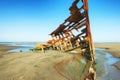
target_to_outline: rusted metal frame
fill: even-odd
[[[80,33],[76,36],[73,37],[71,41],[73,42],[79,40],[79,42],[80,44],[82,40],[81,39],[82,35],[85,34],[84,37],[86,37],[87,36],[86,29],[85,27],[84,29],[80,31],[83,33]]]
[[[89,43],[90,51],[92,54],[91,53],[92,61],[95,61],[95,57],[94,46],[92,41],[92,37],[90,29],[90,26],[88,13],[88,1],[87,0],[83,0],[83,1],[85,12],[87,15],[86,14],[87,21],[87,25],[86,23],[87,29],[87,34]]]
[[[69,29],[75,25],[77,23],[74,22],[75,23],[69,26],[68,25],[68,29]],[[72,16],[68,17],[65,21],[69,21],[69,18]],[[83,4],[82,6],[79,10],[79,11],[83,9]],[[83,16],[84,14],[85,13],[80,14]],[[73,22],[69,22],[72,23],[73,23]],[[66,28],[66,30],[67,30],[67,29]]]
[[[79,13],[83,8],[84,10],[84,5],[83,5],[79,8]],[[71,16],[69,17],[64,21],[68,21]]]
[[[83,33],[86,33],[87,31],[87,27],[86,27],[80,31]]]
[[[83,21],[79,23],[75,26],[72,26],[74,27],[69,30],[77,29],[76,30],[80,28],[86,24],[86,20],[83,20]]]
[[[86,33],[81,33],[79,34],[72,39],[76,40],[80,37],[82,37],[80,36]]]
[[[70,21],[69,24],[65,25],[63,25],[69,21],[65,21],[63,24],[62,24],[50,34],[50,35],[59,33],[63,31],[67,26],[71,24]]]
[[[72,31],[71,29],[70,31],[71,35],[74,37],[75,36]]]
[[[60,42],[57,44],[60,44],[55,47],[58,47],[59,46],[62,51],[69,49],[67,47],[68,38],[67,40],[63,39],[65,40],[61,39],[57,42]]]
[[[69,28],[67,29],[72,31],[74,27],[77,27],[75,26],[79,25],[79,23],[75,23],[75,24],[69,27]]]
[[[62,39],[65,37],[60,37],[61,34],[58,34],[60,35],[56,35],[60,38],[52,45],[55,47],[56,47],[57,50],[59,46],[60,50],[64,51],[65,48],[66,50],[66,48],[65,44],[67,44],[63,42],[66,42]],[[54,48],[54,49],[55,49],[56,48]]]
[[[89,28],[90,26],[88,25],[88,23],[87,23],[88,28],[87,28],[88,29],[87,31],[88,31],[87,34],[88,34],[88,39],[91,34],[90,32],[90,29]],[[81,27],[84,25],[85,23],[80,25],[79,27],[77,26],[77,28],[76,29],[80,28]],[[93,44],[91,43],[91,38],[87,40],[89,40],[90,45]],[[84,9],[88,7],[85,6],[86,4],[84,4]],[[85,12],[84,14],[82,14],[84,17],[85,13],[87,14],[87,12]],[[61,31],[59,31],[59,28],[57,28],[58,32],[61,32]],[[65,24],[67,22],[67,20],[63,24]],[[87,3],[83,0],[83,2]],[[75,27],[71,29],[75,29]],[[87,15],[87,18],[88,18],[88,15]],[[86,9],[85,11],[87,11]],[[64,29],[62,31],[64,31]],[[90,47],[92,49],[92,47]],[[83,8],[80,8],[83,9]],[[86,19],[89,20],[89,19]],[[66,30],[68,30],[66,29]],[[87,21],[88,22],[88,21]],[[66,26],[67,27],[67,26]],[[72,26],[73,27],[73,26]],[[56,31],[56,30],[55,30]],[[57,34],[58,35],[58,34]]]
[[[68,30],[77,23],[71,22],[71,24],[67,26],[64,30]],[[73,23],[73,24],[72,25],[72,23]]]
[[[77,23],[76,23],[68,28],[70,30],[72,30],[80,24],[86,20],[86,18],[84,18],[81,20]]]
[[[60,27],[59,27],[51,33],[51,36],[52,34],[58,33],[64,30],[66,27],[68,27],[72,22],[70,22],[68,21],[69,18],[67,18],[64,23],[60,25]],[[69,24],[68,25],[64,25],[65,23],[69,22]],[[83,9],[83,6],[79,9],[79,12],[81,9]],[[64,25],[64,27],[63,28],[61,28],[61,25]],[[81,14],[81,15],[84,15],[84,14]],[[71,26],[72,27],[74,24]],[[62,29],[62,30],[61,29]],[[66,30],[67,30],[67,29]],[[61,30],[61,31],[60,31]]]
[[[70,27],[69,30],[72,30],[80,24],[82,24],[85,20],[86,22],[86,16],[85,15],[86,13],[85,12],[80,15],[85,17],[83,19],[78,22],[80,23],[77,23]]]
[[[66,36],[66,35],[65,36],[64,38],[65,46],[66,49],[64,50],[68,49],[67,46],[69,41],[69,45],[72,49],[71,37],[74,36],[72,32],[70,31],[72,30],[65,30],[63,31],[64,33],[65,34],[70,34]]]
[[[64,37],[62,37],[57,41],[59,41],[59,45],[57,46],[60,46],[63,51],[63,46],[66,44],[62,42],[66,42],[65,41]],[[61,35],[60,32],[59,35]]]
[[[62,25],[66,26],[65,27],[61,29],[58,28],[57,31],[58,29],[58,34],[65,31],[65,30],[69,30],[65,28],[69,27],[69,24],[70,26],[72,22],[70,22],[66,25],[64,25],[65,23],[65,21]]]
[[[66,37],[63,35],[63,32],[61,32],[58,34],[62,36],[62,38]]]
[[[80,37],[82,37],[79,35],[85,34],[83,33],[87,34],[85,32],[78,34],[76,37],[75,35],[71,41],[74,42],[74,40],[76,45],[77,45],[76,41],[79,39],[81,41]],[[71,29],[70,31],[72,32]],[[84,29],[83,30],[84,32]],[[85,30],[86,30],[86,29],[85,28]],[[72,34],[73,36],[73,33]]]
[[[62,31],[61,33],[56,33],[58,34],[53,37],[56,37],[56,40],[58,35],[59,39],[58,40],[62,39],[60,38],[65,38],[63,35]],[[63,37],[60,36],[61,34],[62,36]]]
[[[58,41],[56,36],[54,34],[50,35],[52,36],[52,44],[51,44],[53,48],[53,50],[55,50],[56,44],[57,40]]]

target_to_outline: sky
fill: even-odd
[[[0,0],[0,42],[5,41],[3,42],[8,41],[12,42],[17,41],[27,41],[31,42],[36,41],[38,42],[50,40],[51,38],[50,33],[57,28],[60,24],[64,22],[64,20],[70,16],[69,8],[74,0]],[[89,16],[90,20],[91,32],[93,37],[93,41],[96,42],[120,42],[120,0],[88,0],[89,6]]]

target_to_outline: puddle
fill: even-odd
[[[106,63],[111,65],[117,62],[118,61],[120,60],[118,58],[114,58],[111,54],[106,52],[108,54],[105,55],[108,60],[107,59]]]
[[[27,44],[23,43],[10,43],[6,45],[15,46],[20,46],[20,48],[13,49],[6,52],[21,52],[19,51],[26,52],[30,52],[30,48],[34,48],[35,44],[34,42],[34,44],[32,43]]]
[[[19,48],[7,51],[10,52],[21,52],[19,51],[26,52],[30,52],[30,48],[33,48],[31,47],[22,47],[24,48]]]
[[[96,51],[97,65],[96,69],[97,67],[97,75],[98,79],[96,80],[119,80],[120,78],[120,71],[116,69],[117,68],[113,66],[113,64],[120,60],[120,59],[116,58],[114,58],[111,54],[107,52],[103,49],[97,49],[99,48],[95,49]]]

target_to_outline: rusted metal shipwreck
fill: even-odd
[[[70,12],[71,15],[55,30],[51,33],[50,34],[52,38],[52,39],[47,42],[48,43],[42,44],[41,43],[40,47],[43,51],[47,49],[57,50],[69,52],[69,51],[73,51],[77,49],[78,51],[81,55],[82,56],[87,59],[90,64],[88,68],[89,69],[86,68],[87,71],[88,69],[88,73],[86,73],[92,75],[93,78],[89,78],[89,76],[87,75],[84,76],[87,76],[83,79],[82,77],[80,80],[96,80],[96,75],[94,67],[95,61],[94,45],[93,45],[91,33],[90,29],[90,25],[88,13],[88,1],[86,0],[76,0],[71,4],[73,5],[69,8]],[[77,6],[77,5],[80,1],[81,5],[79,9]]]

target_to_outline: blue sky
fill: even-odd
[[[74,0],[0,0],[0,41],[46,41],[52,38],[49,35],[52,31],[56,29],[70,14],[69,10],[68,10]],[[95,42],[120,42],[120,38],[119,34],[120,30],[120,4],[119,6],[120,0],[88,0],[89,2],[89,13],[91,29],[92,34],[94,43]]]

